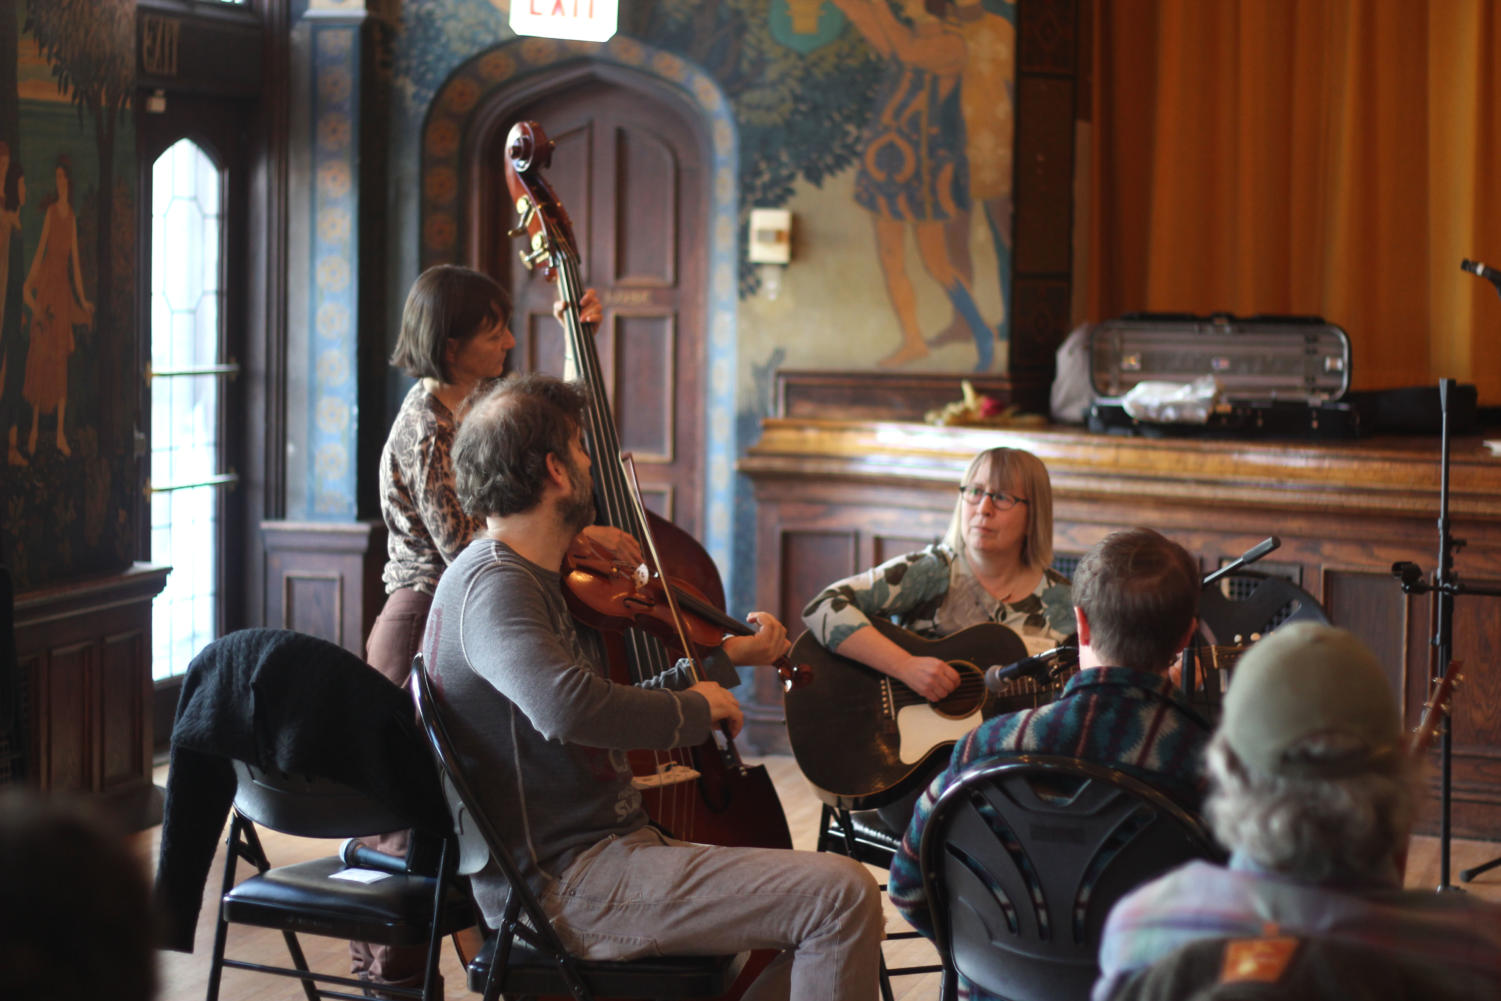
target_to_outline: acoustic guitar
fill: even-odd
[[[1414,759],[1421,758],[1426,752],[1449,714],[1454,690],[1463,681],[1462,660],[1451,660],[1446,673],[1437,683],[1430,697],[1424,704],[1424,710],[1417,727],[1409,737],[1407,748],[1408,755]]]
[[[1019,634],[998,623],[982,623],[941,639],[927,639],[882,619],[871,624],[908,653],[945,659],[961,676],[960,685],[942,701],[933,704],[891,676],[827,650],[807,631],[796,641],[789,655],[793,662],[813,668],[816,683],[787,692],[785,702],[789,743],[799,767],[824,800],[849,809],[873,809],[899,799],[923,780],[935,755],[948,755],[953,744],[990,716],[1038,705],[1053,698],[1061,682],[1026,678],[1013,679],[1004,694],[988,693],[983,677],[988,666],[1013,663],[1029,655]]]

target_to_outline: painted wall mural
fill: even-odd
[[[1010,288],[1010,209],[1015,3],[1008,0],[679,0],[622,5],[619,35],[604,45],[514,38],[507,27],[508,0],[434,0],[403,6],[392,52],[395,107],[392,206],[399,220],[399,273],[453,257],[467,222],[458,215],[465,124],[494,90],[581,58],[618,63],[681,87],[712,131],[715,162],[711,204],[706,467],[709,496],[707,545],[737,594],[750,593],[752,505],[734,484],[733,464],[770,410],[775,369],[876,367],[932,371],[1000,371],[1006,366]],[[765,272],[745,260],[746,218],[755,207],[786,208],[794,213],[793,261],[785,269]],[[727,302],[719,277],[731,275]]]
[[[1015,4],[1006,0],[727,0],[712,4],[669,0],[622,6],[620,35],[685,60],[719,85],[730,107],[739,149],[740,223],[751,207],[785,207],[838,220],[826,248],[800,241],[800,263],[790,268],[777,294],[797,298],[800,316],[812,327],[839,325],[872,344],[860,355],[870,365],[951,370],[998,370],[1004,367],[1010,280],[1010,206]],[[507,0],[440,0],[404,8],[394,54],[395,85],[408,121],[397,133],[412,136],[451,72],[510,38],[506,24]],[[757,306],[762,274],[742,260],[737,261],[743,321],[776,323],[779,310]],[[800,342],[788,331],[787,365],[806,367],[846,366],[848,357]],[[822,288],[833,273],[848,277],[853,269],[861,292],[854,317]],[[585,48],[553,47],[557,61],[589,54]],[[846,229],[850,219],[866,219],[863,232]],[[475,37],[503,40],[476,49]],[[866,291],[881,293],[877,310]],[[539,60],[526,50],[528,70]]]
[[[133,551],[133,518],[139,507],[130,452],[137,402],[133,336],[135,309],[135,140],[126,110],[133,84],[134,0],[11,0],[0,5],[0,314],[0,483],[0,556],[12,568],[19,590],[128,565]]]

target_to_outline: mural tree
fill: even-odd
[[[856,162],[860,139],[884,64],[854,30],[839,30],[815,47],[794,49],[775,36],[769,0],[726,0],[711,5],[692,0],[667,0],[622,9],[622,32],[629,32],[706,69],[719,83],[733,107],[739,133],[740,155],[739,189],[742,209],[742,237],[749,207],[787,205],[799,180],[818,186]],[[751,295],[759,285],[759,275],[745,255],[740,256],[740,294]]]
[[[33,35],[61,91],[70,95],[82,121],[85,115],[92,119],[99,167],[93,257],[97,288],[94,296],[100,382],[99,440],[101,456],[124,449],[131,426],[130,390],[117,374],[127,370],[128,355],[121,350],[128,342],[111,329],[120,321],[115,309],[114,262],[109,243],[114,235],[114,167],[117,130],[134,88],[134,0],[27,0],[26,30]]]

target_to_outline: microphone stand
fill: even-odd
[[[1280,538],[1273,535],[1254,546],[1240,556],[1204,577],[1201,583],[1201,589],[1207,588],[1222,578],[1246,566],[1259,560],[1281,546]]]
[[[1204,577],[1201,583],[1201,590],[1206,589],[1224,577],[1259,560],[1279,547],[1281,543],[1279,536],[1273,535],[1252,547],[1238,557]],[[1196,628],[1184,657],[1184,669],[1182,673],[1183,688],[1191,703],[1200,673],[1203,669],[1201,636]]]
[[[1438,567],[1431,582],[1425,582],[1420,568],[1409,562],[1393,563],[1392,573],[1400,582],[1405,594],[1431,593],[1435,633],[1430,643],[1436,652],[1436,679],[1441,680],[1447,675],[1452,659],[1453,633],[1453,598],[1460,594],[1501,596],[1501,589],[1467,587],[1460,582],[1453,568],[1453,553],[1464,545],[1464,540],[1451,536],[1449,513],[1450,445],[1449,397],[1456,380],[1442,378],[1438,385],[1441,419],[1441,450],[1438,531]],[[1439,892],[1462,889],[1449,883],[1450,845],[1452,742],[1447,709],[1441,709],[1444,713],[1440,742],[1440,869]],[[1461,880],[1467,882],[1483,872],[1501,865],[1500,858],[1461,873]]]

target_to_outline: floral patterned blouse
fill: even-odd
[[[924,549],[893,558],[865,572],[834,582],[804,607],[803,622],[826,649],[837,650],[847,637],[880,615],[926,638],[940,638],[981,623],[996,622],[1013,629],[1034,653],[1055,645],[1076,630],[1069,579],[1047,567],[1036,589],[1017,603],[1006,603],[994,598],[972,574],[966,561],[949,546],[938,542]]]
[[[405,587],[432,595],[445,568],[485,525],[464,513],[456,495],[450,454],[459,423],[449,408],[418,381],[405,397],[384,446],[379,468],[382,515],[388,529],[388,559],[382,576],[388,594]]]

